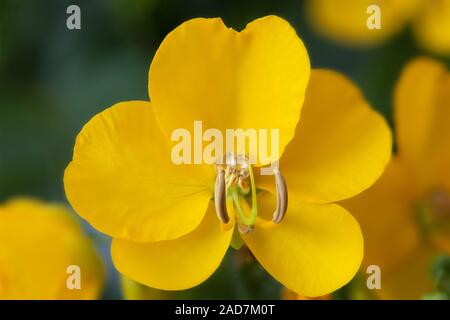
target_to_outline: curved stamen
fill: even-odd
[[[275,180],[277,195],[277,206],[273,214],[272,222],[277,224],[281,222],[285,216],[287,210],[288,202],[288,197],[287,186],[284,178],[279,168],[275,168]]]
[[[227,211],[226,204],[226,191],[225,176],[225,172],[222,168],[218,173],[216,178],[216,182],[214,192],[215,210],[217,215],[219,219],[222,223],[227,224],[230,219]]]

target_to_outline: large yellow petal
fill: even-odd
[[[310,70],[309,60],[305,47],[291,26],[284,20],[275,16],[268,16],[249,23],[244,31],[238,32],[225,26],[221,19],[208,19],[200,18],[187,21],[178,27],[167,36],[156,53],[149,72],[149,88],[150,98],[155,107],[155,112],[162,129],[169,135],[176,129],[181,128],[192,130],[194,120],[203,121],[203,130],[210,128],[219,129],[225,136],[225,129],[279,129],[281,151],[292,137],[299,117]]]
[[[435,53],[443,55],[450,55],[450,0],[440,0],[438,1],[427,1],[427,5],[423,9],[416,20],[415,19],[414,30],[415,34],[421,46],[426,49]]]
[[[94,299],[99,298],[104,280],[104,270],[98,255],[89,239],[85,236],[81,227],[69,214],[66,208],[60,205],[46,204],[39,201],[26,198],[18,198],[8,202],[0,207],[0,299]],[[66,284],[68,277],[67,268],[72,265],[80,266],[80,281],[81,289],[70,290]]]
[[[111,249],[113,261],[117,269],[126,276],[136,281],[151,287],[164,290],[184,290],[195,286],[206,280],[219,266],[229,246],[233,230],[223,231],[213,209],[212,203],[200,226],[190,233],[178,239],[151,243],[138,243],[117,239],[113,240]]]
[[[308,204],[291,201],[285,219],[277,226],[266,229],[257,225],[253,233],[244,235],[243,238],[251,251],[264,268],[276,279],[286,287],[304,296],[315,297],[327,294],[341,287],[351,280],[356,273],[363,257],[363,238],[357,222],[346,210],[336,204]],[[275,198],[266,194],[259,198],[259,208],[271,212],[275,205]]]
[[[443,187],[438,185],[441,178],[450,177],[447,173],[448,163],[450,159],[450,148],[448,142],[450,138],[450,77],[444,65],[431,59],[425,58],[420,58],[414,60],[405,67],[397,86],[395,94],[395,117],[398,148],[398,155],[404,159],[406,164],[411,167],[411,171],[415,173],[425,193],[428,188]]]
[[[310,202],[333,202],[354,196],[373,184],[376,179],[381,175],[390,157],[391,151],[391,133],[384,119],[367,104],[359,90],[345,77],[335,72],[326,70],[313,70],[308,88],[305,102],[302,113],[302,117],[296,130],[295,137],[286,148],[280,163],[280,167],[286,178],[289,192],[299,200]],[[261,186],[268,188],[273,187],[273,183],[270,177],[262,178]]]
[[[364,267],[371,265],[378,265],[387,272],[410,257],[420,244],[421,240],[418,226],[415,219],[415,198],[417,193],[414,187],[414,181],[411,181],[409,172],[405,170],[403,165],[398,159],[393,158],[382,177],[372,187],[355,197],[341,203],[360,223],[365,238],[365,248]]]
[[[71,204],[77,212],[99,230],[112,236],[137,241],[157,241],[177,238],[191,231],[199,225],[207,209],[214,182],[214,169],[196,165],[175,165],[171,159],[171,151],[166,140],[157,126],[150,103],[136,101],[120,103],[94,117],[82,130],[76,141],[73,160],[66,170],[64,180],[66,194]]]
[[[309,0],[307,10],[312,26],[319,32],[324,35],[341,43],[358,46],[367,46],[377,44],[388,39],[389,37],[398,32],[405,26],[406,22],[416,14],[425,0],[343,0],[339,1],[331,0]],[[381,29],[369,29],[366,22],[371,19],[374,11],[368,11],[368,8],[373,5],[377,5],[380,9],[380,13]]]

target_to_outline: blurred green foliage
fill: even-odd
[[[432,264],[430,272],[435,286],[435,290],[425,295],[423,299],[432,300],[450,300],[450,256],[437,256],[434,260]]]
[[[70,159],[75,138],[82,126],[95,114],[117,102],[126,100],[147,99],[147,75],[152,56],[165,35],[182,22],[194,17],[222,17],[226,24],[240,30],[253,19],[270,14],[275,14],[285,18],[295,27],[307,47],[314,68],[330,68],[341,71],[357,82],[370,102],[391,121],[391,99],[393,87],[401,69],[410,58],[423,53],[416,48],[407,30],[380,48],[357,50],[340,47],[316,36],[308,27],[303,8],[305,2],[298,0],[284,1],[262,0],[189,0],[49,0],[45,1],[25,0],[1,0],[0,5],[0,201],[19,195],[30,195],[53,201],[65,201],[62,183],[63,171]],[[231,251],[217,273],[202,286],[177,295],[186,298],[280,298],[281,287],[254,262],[247,262],[240,268],[236,268],[236,254]],[[75,3],[81,7],[82,30],[71,30],[66,29],[66,7]],[[109,282],[104,298],[121,298],[116,273],[109,262]],[[99,246],[108,260],[108,244],[99,240]],[[90,229],[96,239],[100,236]]]

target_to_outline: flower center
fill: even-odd
[[[450,195],[445,189],[441,188],[436,188],[427,194],[423,201],[418,204],[417,208],[418,220],[424,234],[427,235],[431,231],[446,227],[450,222]]]
[[[272,221],[270,222],[258,217],[257,197],[257,193],[253,171],[248,159],[245,155],[235,155],[228,153],[224,156],[222,163],[216,165],[217,175],[216,180],[214,201],[216,213],[220,221],[225,225],[229,225],[230,219],[229,212],[232,212],[237,222],[238,228],[241,233],[249,233],[253,231],[258,218],[263,226],[267,226],[280,223],[284,218],[287,208],[288,196],[287,187],[284,179],[278,167],[274,171],[276,188],[277,190],[277,206],[273,214]],[[246,198],[251,196],[251,208],[249,205]]]
[[[450,218],[450,195],[443,189],[436,189],[429,195],[428,199],[430,210],[435,220],[439,220],[446,219]]]

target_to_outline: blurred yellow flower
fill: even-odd
[[[309,19],[314,28],[324,35],[348,45],[365,46],[377,44],[386,40],[391,36],[403,29],[408,23],[412,23],[412,30],[420,46],[427,50],[439,54],[450,55],[450,0],[434,0],[430,1],[422,0],[343,0],[339,1],[331,0],[309,0],[307,8]],[[370,30],[367,26],[367,21],[370,16],[367,9],[372,5],[377,5],[380,9],[381,29]]]
[[[300,295],[286,288],[283,288],[282,291],[282,299],[287,300],[332,300],[332,296],[329,294],[322,296],[315,297],[313,298]]]
[[[66,195],[77,212],[101,231],[113,237],[112,256],[117,269],[126,276],[150,287],[167,290],[180,290],[190,288],[204,281],[217,269],[233,239],[234,246],[244,241],[256,258],[271,275],[290,289],[308,296],[320,296],[337,289],[349,281],[358,270],[362,257],[362,237],[359,226],[349,213],[333,202],[353,196],[371,185],[381,174],[390,157],[391,139],[390,132],[384,120],[370,108],[359,91],[349,80],[334,72],[321,70],[310,71],[309,59],[303,44],[289,24],[281,18],[270,16],[253,21],[241,33],[226,27],[220,19],[196,19],[185,22],[166,37],[156,53],[150,68],[149,87],[151,102],[137,101],[120,103],[94,117],[82,130],[76,141],[73,160],[66,170],[64,179]],[[283,221],[287,200],[286,184],[279,170],[275,174],[278,188],[273,187],[273,176],[254,176],[251,166],[243,168],[245,174],[239,175],[239,181],[251,187],[251,195],[244,196],[239,183],[227,185],[227,200],[219,206],[223,176],[229,172],[219,168],[217,175],[215,165],[175,165],[171,160],[169,135],[178,128],[190,128],[194,120],[202,120],[205,128],[217,128],[222,131],[228,128],[280,128],[280,148],[285,150],[280,163],[287,182],[290,198],[289,209]],[[297,124],[304,99],[301,126]],[[276,215],[271,216],[278,200]],[[257,188],[267,190],[256,195]],[[227,208],[230,216],[222,215]]]
[[[22,299],[26,300],[39,299],[96,299],[100,295],[104,279],[104,272],[102,264],[90,240],[84,235],[81,227],[69,214],[67,209],[63,206],[43,203],[37,200],[25,198],[16,198],[0,206],[0,299]],[[67,282],[72,273],[69,266],[78,266],[80,273],[79,283],[80,289],[68,288]]]
[[[398,151],[383,175],[374,186],[360,195],[343,203],[357,218],[361,225],[365,239],[365,255],[364,266],[375,264],[381,266],[382,278],[382,290],[374,290],[382,298],[419,298],[433,288],[429,271],[431,257],[438,253],[450,253],[450,84],[450,76],[444,65],[427,58],[419,58],[410,63],[405,69],[398,83],[395,94],[395,122]]]

